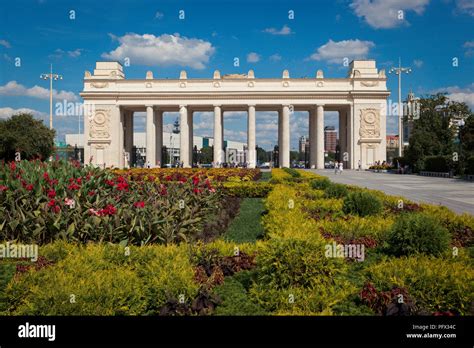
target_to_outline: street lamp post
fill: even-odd
[[[49,118],[50,124],[50,129],[53,129],[53,120],[52,116],[53,112],[52,113],[53,105],[53,80],[62,80],[62,75],[54,74],[53,75],[52,65],[51,63],[50,68],[50,73],[48,74],[44,74],[44,73],[40,75],[40,78],[46,80],[50,79],[50,120]]]
[[[403,142],[404,144],[403,135],[403,109],[401,105],[401,77],[402,73],[409,73],[412,71],[410,67],[402,67],[401,64],[401,60],[399,57],[399,63],[398,67],[392,67],[389,71],[389,73],[394,73],[399,76],[398,77],[398,110],[399,122],[398,126],[399,132],[399,147],[398,156],[401,157],[403,153]]]

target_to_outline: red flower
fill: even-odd
[[[202,191],[198,188],[194,188],[193,191],[196,195],[197,194],[201,192]]]
[[[55,206],[56,202],[54,199],[51,199],[48,204],[49,207],[51,207]]]
[[[145,204],[144,201],[137,201],[139,202],[135,202],[134,205],[136,208],[144,208]]]
[[[95,191],[92,190],[88,192],[89,197],[90,196],[94,196],[95,195]]]
[[[50,177],[49,179],[49,174],[46,172],[44,172],[43,177],[45,180],[49,181]]]
[[[56,206],[52,207],[52,211],[55,213],[59,213],[60,211],[60,206],[54,205]]]
[[[9,166],[10,164],[10,169],[11,171],[15,171],[16,167],[16,163],[14,162],[10,162]]]
[[[70,183],[72,184],[68,185],[68,189],[72,190],[76,190],[80,189],[80,186],[75,183]]]
[[[153,182],[155,180],[155,176],[151,175],[148,176],[148,181],[151,182]]]
[[[120,191],[128,191],[128,187],[129,185],[125,182],[119,182],[117,185],[117,189]]]
[[[169,175],[168,174],[165,178],[166,181],[171,181],[172,177]]]
[[[2,192],[8,190],[8,187],[3,185],[0,185],[0,192]]]
[[[126,182],[125,178],[122,176],[118,176],[116,180],[118,182],[116,183],[121,183]]]
[[[56,191],[54,189],[50,189],[48,192],[48,194],[47,194],[50,199],[51,197],[51,199],[56,197]]]
[[[32,191],[33,189],[33,185],[31,184],[29,184],[25,186],[26,190],[28,191]]]
[[[69,178],[69,183],[72,184],[73,183],[75,179],[73,178]]]
[[[165,185],[161,184],[160,187],[161,191],[160,192],[161,195],[167,195],[167,189]]]
[[[53,179],[50,181],[50,185],[53,186],[58,184],[58,180],[57,179]]]
[[[107,180],[109,179],[105,180],[105,183],[110,186],[114,186],[115,184],[113,180]]]
[[[83,183],[82,182],[82,179],[81,178],[77,178],[76,182],[79,184]]]
[[[186,178],[182,177],[180,177],[179,180],[180,183],[185,183],[187,181]]]
[[[105,216],[106,215],[113,215],[115,214],[117,210],[113,205],[110,204],[108,205],[103,209],[102,210]]]

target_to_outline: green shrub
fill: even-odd
[[[225,195],[244,198],[262,198],[267,196],[269,192],[273,189],[273,185],[269,182],[257,182],[244,181],[240,182],[225,182],[222,187]]]
[[[158,314],[161,308],[171,299],[178,299],[182,293],[187,301],[191,301],[197,294],[199,286],[194,281],[194,272],[186,246],[171,246],[130,247],[128,256],[124,248],[118,245],[100,244],[89,244],[84,247],[77,246],[66,256],[60,251],[54,252],[50,246],[49,255],[60,255],[64,257],[55,264],[37,271],[31,270],[12,280],[6,288],[5,295],[8,305],[4,313],[11,315],[149,315]],[[58,242],[58,249],[65,249]],[[74,301],[70,301],[72,294]]]
[[[438,172],[449,172],[450,170],[450,162],[446,156],[428,156],[424,158],[424,169],[425,171]]]
[[[342,184],[332,183],[330,185],[326,187],[325,192],[325,198],[341,198],[345,197],[348,193],[348,190],[346,186]]]
[[[419,253],[434,255],[439,255],[448,248],[450,241],[450,235],[446,228],[440,225],[439,221],[435,218],[426,214],[420,213],[404,213],[399,216],[393,225],[388,235],[387,241],[388,245],[386,249],[388,253],[397,256],[409,255]]]
[[[474,298],[474,270],[471,266],[452,259],[441,259],[423,255],[419,255],[406,258],[391,259],[369,266],[365,273],[366,279],[374,284],[379,291],[387,291],[395,287],[402,287],[407,289],[409,296],[413,298],[418,309],[426,310],[430,312],[454,310],[462,314],[469,314]]]
[[[310,184],[313,189],[321,190],[325,190],[327,187],[331,185],[331,181],[328,178],[324,177],[322,178],[316,179],[311,181]]]
[[[300,178],[301,176],[301,175],[296,169],[290,168],[285,168],[287,167],[283,168],[283,170],[289,174],[294,178]]]
[[[226,279],[223,284],[214,288],[214,293],[218,295],[222,302],[217,307],[215,313],[217,315],[240,315],[244,316],[255,315],[264,315],[265,311],[255,303],[251,302],[243,285],[237,280],[231,277]]]
[[[361,191],[359,192],[352,192],[347,195],[344,199],[343,205],[343,209],[344,213],[349,214],[355,214],[363,217],[370,215],[375,215],[383,211],[383,205],[381,201],[374,195],[368,192]]]

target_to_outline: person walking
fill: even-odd
[[[339,174],[342,174],[343,170],[343,162],[339,162]]]
[[[361,171],[361,160],[358,160],[358,171]]]
[[[338,173],[339,168],[339,164],[338,161],[335,161],[334,167],[335,171],[336,176]]]

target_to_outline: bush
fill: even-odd
[[[472,156],[467,159],[466,170],[466,174],[473,175],[474,175],[474,156]]]
[[[439,255],[448,248],[450,241],[450,235],[446,228],[440,225],[439,221],[435,218],[423,213],[402,213],[396,220],[389,233],[387,241],[388,245],[387,249],[387,253],[397,256],[409,255],[419,253],[434,255]]]
[[[225,182],[222,187],[225,194],[231,196],[245,198],[261,198],[266,197],[273,188],[272,184],[268,182]]]
[[[240,315],[244,316],[257,315],[264,315],[265,311],[259,306],[250,300],[244,287],[239,281],[232,277],[226,279],[223,284],[214,288],[214,293],[218,295],[221,301],[221,302],[217,307],[215,313],[217,315]]]
[[[449,172],[450,170],[450,162],[446,156],[428,156],[424,158],[424,169],[425,171],[438,172]]]
[[[69,254],[55,264],[37,271],[31,270],[16,277],[9,283],[5,291],[8,304],[6,315],[147,315],[158,314],[161,308],[171,299],[178,299],[181,293],[185,296],[186,301],[190,301],[197,295],[199,286],[194,282],[194,270],[185,246],[166,246],[130,247],[130,254],[126,255],[124,248],[118,245],[100,244],[89,244],[84,247],[78,246]],[[50,246],[48,254],[65,256],[62,252],[54,252]],[[64,250],[64,246],[58,243],[58,248]],[[75,302],[71,302],[71,295],[74,295]]]
[[[390,259],[370,266],[366,271],[366,279],[371,282],[381,291],[388,291],[395,287],[405,287],[419,309],[424,309],[430,312],[455,310],[461,314],[469,314],[474,296],[474,272],[473,267],[451,259],[438,259],[423,255],[397,259]]]
[[[325,198],[342,198],[344,197],[348,194],[348,190],[346,186],[342,184],[332,183],[325,189]]]
[[[375,215],[383,211],[383,205],[381,201],[375,196],[368,192],[360,191],[358,192],[353,192],[347,195],[344,199],[343,205],[343,209],[344,213],[349,214],[355,214],[363,217],[369,215]]]
[[[284,171],[289,174],[294,178],[300,178],[301,176],[301,175],[296,169],[290,168],[283,168]]]
[[[322,178],[313,180],[310,182],[310,186],[314,189],[320,190],[324,190],[329,186],[331,185],[331,181],[328,178],[324,177]]]

